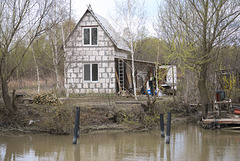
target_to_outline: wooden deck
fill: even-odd
[[[239,124],[240,126],[240,118],[223,118],[219,119],[204,119],[202,122],[205,124],[209,124],[215,122],[219,124]]]

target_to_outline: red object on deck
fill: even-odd
[[[240,109],[234,109],[234,114],[240,115]]]

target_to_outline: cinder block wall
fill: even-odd
[[[70,93],[116,93],[115,63],[114,59],[120,52],[116,52],[115,46],[110,39],[91,14],[88,11],[84,16],[81,21],[78,25],[76,29],[68,40],[66,44],[65,51],[65,67],[66,71],[65,78],[65,88],[68,88]],[[83,46],[83,27],[88,26],[96,26],[97,24],[98,28],[98,46]],[[98,63],[98,81],[94,82],[84,81],[83,78],[83,65],[86,63]],[[126,55],[125,53],[121,55]]]

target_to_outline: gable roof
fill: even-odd
[[[79,26],[80,23],[82,19],[87,12],[90,12],[91,14],[95,19],[101,27],[111,40],[115,46],[119,49],[127,51],[130,51],[129,47],[127,45],[124,41],[120,36],[114,29],[108,21],[108,20],[103,17],[99,15],[94,13],[91,7],[91,5],[89,5],[88,8],[79,21],[69,36],[66,41],[68,41],[69,37],[71,37],[72,33],[76,30],[77,26]]]

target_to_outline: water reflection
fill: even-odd
[[[68,144],[70,143],[67,141],[69,141],[68,137],[64,136],[57,136],[45,134],[33,134],[29,135],[27,134],[23,134],[19,135],[19,134],[14,133],[10,135],[2,134],[0,137],[0,160],[8,161],[9,160],[24,160],[22,161],[31,160],[69,160],[74,160],[73,155],[68,152],[71,152],[72,146]]]
[[[9,160],[56,160],[67,160],[69,161],[74,160],[107,161],[105,160],[113,161],[124,160],[128,161],[151,160],[161,161],[182,160],[197,160],[201,161],[212,160],[239,160],[240,156],[239,152],[240,148],[240,133],[214,130],[204,130],[195,126],[188,125],[188,126],[173,127],[170,144],[165,144],[165,140],[160,135],[160,131],[145,132],[139,133],[107,133],[101,134],[81,135],[76,146],[72,144],[72,136],[59,136],[44,134],[21,134],[13,133],[9,134],[0,133],[0,160],[8,161]]]

